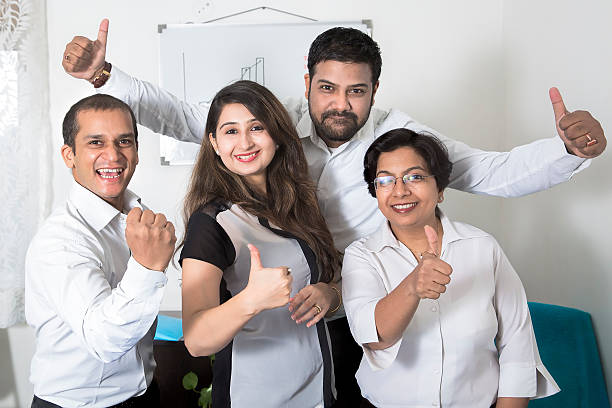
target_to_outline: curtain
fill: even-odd
[[[50,187],[52,164],[50,153],[50,139],[47,35],[45,5],[44,0],[0,0],[0,327],[5,328],[24,320],[24,264],[27,247],[40,222],[48,213],[52,197]]]

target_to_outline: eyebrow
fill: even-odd
[[[346,86],[349,87],[367,87],[371,86],[367,83],[356,83],[358,84],[353,84]],[[316,82],[319,83],[323,83],[335,86],[338,85],[326,79],[320,79]]]
[[[224,123],[219,126],[219,129],[223,128],[224,126],[231,125],[235,125],[239,123],[240,122],[234,121],[229,121]],[[255,119],[257,118],[252,118],[246,121],[247,123],[251,123],[259,120]]]
[[[413,170],[421,170],[425,171],[425,169],[420,166],[413,166],[403,171],[402,174],[405,174]],[[390,175],[393,175],[393,173],[389,171],[382,169],[384,170],[380,170],[376,173],[376,177],[377,176],[382,173]]]
[[[89,140],[99,140],[104,139],[104,136],[100,134],[94,134],[92,135],[86,135],[85,134],[84,139]],[[134,133],[129,132],[131,133],[129,133],[121,134],[116,137],[119,138],[124,138],[128,137],[136,139]]]

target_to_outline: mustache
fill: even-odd
[[[350,119],[356,122],[357,120],[357,116],[354,112],[344,111],[331,110],[324,112],[322,115],[321,121],[323,121],[328,118],[333,117],[341,117],[345,118]]]

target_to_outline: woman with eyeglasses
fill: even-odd
[[[405,129],[395,129],[381,136],[369,147],[364,160],[364,177],[370,192],[377,199],[379,208],[387,220],[375,233],[351,244],[346,250],[342,269],[344,305],[353,336],[364,350],[364,356],[356,376],[364,397],[363,407],[418,407],[431,406],[454,407],[526,407],[530,398],[539,398],[556,393],[559,389],[540,359],[522,284],[496,240],[490,235],[470,225],[449,220],[437,207],[443,200],[452,166],[444,147],[437,139]]]
[[[219,91],[210,105],[206,127],[208,142],[202,144],[193,172],[184,207],[187,231],[181,249],[183,320],[185,345],[193,356],[217,355],[213,366],[213,407],[330,407],[333,401],[332,366],[327,330],[323,318],[339,309],[341,300],[339,280],[340,258],[319,209],[313,184],[308,175],[306,161],[295,129],[286,110],[268,89],[250,81],[239,81]]]

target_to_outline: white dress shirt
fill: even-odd
[[[75,181],[66,203],[55,211],[43,224],[31,243],[26,256],[25,301],[27,323],[36,330],[36,349],[31,365],[31,381],[34,385],[34,394],[47,401],[65,407],[107,407],[144,393],[151,382],[155,366],[152,345],[156,325],[155,321],[167,279],[164,273],[147,269],[132,258],[125,238],[126,216]],[[142,207],[137,197],[127,189],[125,195],[125,208]]]
[[[343,266],[343,298],[350,327],[354,337],[364,350],[364,355],[356,376],[363,395],[377,407],[429,407],[434,406],[464,408],[490,407],[498,397],[523,397],[538,398],[558,393],[559,388],[542,363],[538,351],[524,290],[519,278],[497,242],[492,236],[470,225],[452,222],[442,215],[443,232],[441,259],[451,265],[453,272],[446,291],[436,300],[422,298],[412,319],[398,342],[385,350],[372,350],[362,345],[379,341],[375,319],[375,308],[378,301],[396,288],[405,277],[411,273],[418,263],[411,251],[396,239],[386,220],[374,234],[356,241],[346,249]]]
[[[366,124],[351,140],[331,152],[322,140],[317,136],[309,114],[307,100],[289,100],[285,104],[300,136],[308,163],[310,173],[317,186],[317,193],[322,212],[338,249],[342,251],[353,241],[374,232],[384,219],[378,210],[376,201],[368,192],[363,177],[363,161],[366,150],[377,137],[392,129],[404,127],[417,132],[428,132],[436,136],[445,143],[454,166],[449,187],[468,192],[507,197],[516,197],[545,189],[569,179],[572,175],[588,166],[590,162],[567,153],[564,143],[557,136],[514,148],[509,152],[487,152],[472,148],[463,143],[450,139],[412,119],[408,115],[396,110],[385,111],[373,108]],[[131,77],[113,65],[110,79],[97,92],[110,94],[128,103],[133,110],[138,122],[154,131],[182,141],[201,143],[205,133],[206,109],[199,105],[186,103],[168,92],[147,82]]]

